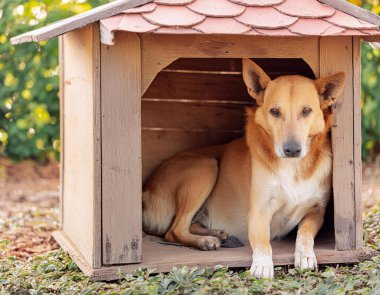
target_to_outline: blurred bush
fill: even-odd
[[[59,84],[58,53],[57,39],[52,40],[38,44],[30,43],[19,45],[15,47],[10,44],[10,38],[17,35],[84,11],[109,1],[105,0],[76,1],[71,0],[0,0],[0,155],[6,155],[16,160],[32,158],[42,162],[58,159],[60,146],[59,137],[59,109],[58,88]]]
[[[363,158],[372,161],[375,159],[376,155],[380,153],[380,50],[372,47],[366,43],[362,43],[362,50],[361,58],[362,66],[362,138],[363,142],[362,146]],[[380,14],[380,0],[350,0],[351,3],[360,6],[369,10],[376,14]]]
[[[9,41],[11,37],[86,10],[109,1],[105,0],[5,0],[0,0],[0,155],[6,155],[16,160],[32,158],[41,162],[58,159],[60,146],[59,137],[58,62],[57,39],[37,44],[29,43],[13,47]],[[363,118],[362,122],[363,132],[363,157],[373,159],[376,151],[379,147],[380,133],[380,50],[371,48],[368,44],[363,44],[362,49],[362,104]],[[380,0],[349,0],[355,4],[361,6],[375,13],[380,15]]]

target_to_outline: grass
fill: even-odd
[[[90,282],[80,271],[68,255],[61,250],[56,250],[45,254],[32,257],[27,260],[21,260],[14,257],[10,257],[0,260],[0,295],[7,294],[81,294],[85,295],[94,294],[380,294],[380,255],[353,266],[345,266],[323,267],[318,271],[311,271],[300,273],[291,268],[276,268],[276,276],[274,280],[259,280],[252,278],[247,270],[231,270],[222,266],[217,266],[213,269],[193,268],[184,267],[174,268],[171,272],[166,274],[152,275],[150,270],[138,269],[136,276],[120,273],[120,280],[110,283]],[[365,214],[365,235],[366,243],[376,250],[380,250],[380,211],[378,205]],[[5,251],[10,241],[0,239],[0,252]]]

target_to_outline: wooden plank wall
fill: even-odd
[[[101,62],[102,70],[101,81],[102,113],[102,206],[103,264],[108,265],[113,264],[136,263],[141,261],[142,249],[142,235],[141,162],[141,58],[140,39],[136,34],[128,33],[122,33],[114,46],[101,45]]]
[[[346,81],[343,93],[337,101],[336,105],[333,110],[334,116],[334,122],[332,130],[333,164],[333,178],[334,206],[335,210],[334,219],[336,250],[343,250],[355,249],[361,243],[357,242],[362,239],[359,230],[357,233],[357,226],[361,226],[361,217],[357,206],[361,206],[360,189],[360,181],[358,181],[360,165],[361,159],[358,152],[360,140],[358,139],[361,121],[358,115],[358,106],[360,109],[360,78],[358,82],[358,67],[360,63],[357,59],[359,55],[357,45],[353,48],[354,39],[348,36],[346,37],[322,37],[320,40],[320,72],[321,76],[325,76],[333,74],[340,71],[344,71],[346,75]]]
[[[156,77],[143,96],[142,103],[142,145],[143,167],[143,182],[162,161],[179,152],[189,149],[208,145],[225,143],[243,135],[245,121],[244,108],[254,103],[248,94],[241,75],[241,58],[180,58],[161,71]],[[314,79],[314,74],[310,67],[300,59],[266,59],[254,59],[272,78],[286,74],[301,74]]]
[[[362,144],[361,123],[361,41],[360,37],[353,37],[353,76],[354,98],[353,114],[354,130],[354,161],[355,183],[355,212],[356,234],[356,248],[361,248],[363,245],[363,231],[362,208],[362,160],[361,148]]]
[[[100,68],[99,50],[99,26],[95,24],[62,36],[60,49],[62,73],[61,107],[62,133],[62,166],[63,174],[61,179],[62,191],[62,224],[64,232],[74,243],[89,265],[94,268],[101,268],[101,225],[100,206],[101,202],[100,181],[100,164],[101,160],[100,149],[100,86],[99,82]]]

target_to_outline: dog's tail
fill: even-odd
[[[160,191],[152,190],[149,186],[144,188],[142,194],[142,220],[143,230],[146,234],[150,234],[158,236],[164,236],[171,224],[175,214],[175,202],[167,197],[160,196]]]

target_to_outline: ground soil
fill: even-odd
[[[0,258],[12,256],[23,259],[58,248],[51,235],[52,231],[58,228],[59,185],[59,168],[57,164],[50,164],[42,166],[30,161],[19,163],[13,163],[7,159],[0,159],[0,241],[9,241],[5,251],[0,251]]]

